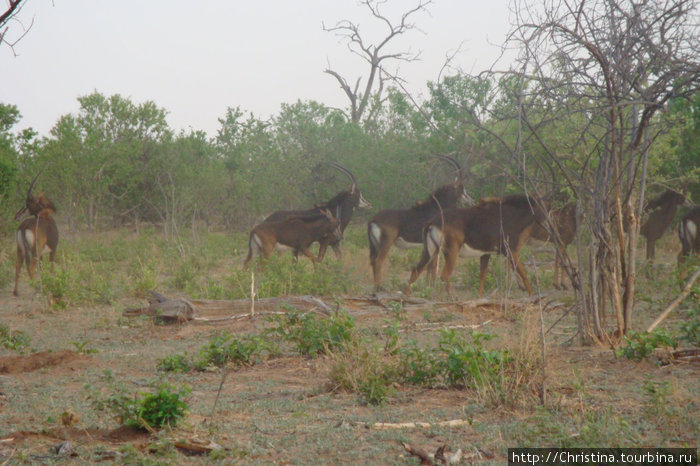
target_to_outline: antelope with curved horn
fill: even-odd
[[[267,258],[276,249],[291,249],[296,259],[300,252],[311,259],[313,263],[317,262],[317,258],[309,250],[310,245],[317,241],[321,242],[330,237],[338,241],[343,238],[340,229],[340,220],[334,217],[328,209],[316,209],[315,215],[289,216],[285,220],[259,223],[250,233],[249,242],[249,253],[243,265],[244,269],[248,267],[249,262],[257,255],[261,253],[263,258]]]
[[[335,253],[337,258],[341,257],[340,243],[342,235],[350,222],[355,208],[368,208],[372,206],[363,196],[358,186],[357,181],[353,174],[349,170],[334,162],[329,162],[330,165],[346,175],[349,179],[351,184],[349,188],[340,192],[328,201],[311,209],[303,210],[293,210],[277,211],[265,218],[264,222],[274,222],[281,221],[292,216],[299,217],[309,216],[313,217],[318,215],[319,209],[323,210],[328,209],[340,222],[340,226],[341,238],[336,238],[331,235],[325,237],[319,241],[318,261],[322,261],[329,245]]]
[[[685,258],[691,254],[700,255],[700,207],[696,207],[684,215],[679,224],[679,228],[678,233],[682,248],[678,256],[678,266],[682,265],[685,261]]]
[[[687,202],[684,194],[668,189],[658,197],[647,202],[644,209],[649,214],[647,219],[640,229],[640,234],[646,238],[646,260],[653,264],[655,254],[655,243],[664,233],[670,225],[679,209],[679,207]]]
[[[464,209],[458,208],[446,210],[442,216],[437,215],[426,224],[424,231],[423,252],[417,265],[413,268],[406,290],[407,295],[411,292],[410,286],[431,263],[435,262],[438,253],[442,248],[446,263],[440,276],[449,294],[452,295],[450,278],[456,264],[457,255],[480,256],[480,269],[479,296],[483,295],[484,284],[490,255],[495,253],[506,255],[521,279],[529,294],[532,295],[532,290],[519,257],[519,251],[528,240],[539,217],[535,213],[538,209],[529,197],[522,195],[513,195],[500,198],[489,198],[481,199],[476,206]]]
[[[464,186],[464,177],[461,166],[453,157],[442,155],[436,156],[446,161],[455,167],[456,173],[455,179],[432,192],[427,199],[417,203],[408,209],[400,210],[383,210],[376,214],[368,223],[368,232],[370,261],[373,273],[375,290],[381,289],[382,278],[381,273],[382,265],[394,243],[398,248],[415,247],[420,247],[423,241],[423,228],[432,218],[442,212],[456,207],[458,203],[469,203],[473,201],[466,192]]]
[[[39,176],[40,172],[34,178],[28,190],[24,206],[15,214],[15,220],[19,220],[27,211],[33,216],[26,219],[20,223],[16,234],[17,258],[15,269],[15,284],[13,294],[18,297],[18,282],[22,264],[26,261],[29,278],[33,278],[37,264],[44,252],[48,250],[50,253],[49,257],[50,261],[54,262],[59,236],[58,229],[53,216],[56,212],[55,206],[42,192],[36,196],[32,196],[32,190]]]
[[[564,267],[564,257],[567,246],[573,242],[576,234],[576,205],[573,203],[569,203],[548,213],[553,231],[545,227],[545,222],[536,224],[531,233],[531,238],[541,241],[554,243],[555,249],[555,256],[553,286],[558,289],[566,289],[565,279],[566,271]]]

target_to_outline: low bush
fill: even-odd
[[[647,358],[653,353],[654,349],[662,347],[671,347],[675,348],[677,345],[677,340],[666,331],[662,329],[658,329],[650,333],[648,332],[638,332],[630,331],[624,337],[624,346],[619,347],[616,353],[618,357],[623,357],[639,361]]]
[[[30,339],[24,332],[18,331],[13,331],[8,327],[6,325],[0,324],[0,344],[7,349],[22,353],[29,348],[30,343]]]
[[[187,372],[193,369],[203,371],[213,367],[223,367],[229,364],[237,366],[254,364],[256,358],[265,357],[277,353],[277,347],[259,335],[249,335],[238,337],[226,332],[222,332],[209,340],[196,356],[190,357],[186,354],[176,354],[158,360],[157,365],[158,370],[169,372]]]
[[[175,427],[178,422],[186,413],[188,407],[183,398],[191,392],[186,388],[176,389],[169,385],[161,385],[155,393],[139,392],[136,396],[130,397],[123,394],[116,394],[109,398],[108,403],[109,408],[120,418],[124,426],[152,431],[164,427]]]
[[[334,313],[327,317],[320,316],[312,313],[301,313],[294,310],[284,315],[272,316],[270,320],[276,325],[267,331],[268,333],[283,340],[294,344],[299,353],[312,356],[339,349],[352,338],[355,328],[354,319],[346,312]]]

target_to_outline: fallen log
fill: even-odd
[[[686,297],[692,291],[692,287],[694,283],[700,275],[700,269],[698,269],[687,282],[682,292],[659,316],[646,330],[649,333],[653,331]]]
[[[178,298],[170,299],[155,291],[149,291],[150,295],[147,299],[149,302],[149,306],[138,308],[134,308],[128,309],[123,312],[123,316],[130,317],[146,315],[167,322],[175,322],[180,323],[193,320],[196,308],[191,302],[183,298]]]
[[[371,425],[371,429],[381,430],[392,429],[415,428],[423,428],[427,429],[433,427],[459,427],[469,425],[471,425],[470,420],[458,419],[453,420],[436,422],[437,423],[419,422],[393,423],[384,423],[378,422]]]
[[[226,300],[189,300],[181,297],[169,298],[155,291],[150,291],[147,300],[150,304],[145,307],[127,309],[122,314],[127,317],[148,316],[167,322],[180,322],[190,321],[217,322],[240,319],[246,317],[252,317],[250,299]],[[315,312],[327,316],[334,312],[332,308],[320,299],[313,296],[289,296],[285,297],[265,298],[255,300],[255,315],[278,314],[285,314],[279,310],[299,310],[305,312]],[[206,313],[213,314],[229,314],[225,317],[206,317]]]

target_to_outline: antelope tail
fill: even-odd
[[[442,232],[438,226],[434,225],[430,225],[427,229],[425,235],[424,247],[424,251],[428,256],[431,259],[438,253],[442,244],[443,238]]]
[[[698,233],[696,224],[692,220],[688,219],[683,219],[679,225],[679,237],[681,241],[682,245],[682,250],[684,255],[688,255],[692,250],[692,246],[695,237]]]
[[[368,235],[370,255],[371,258],[376,258],[378,253],[381,242],[381,229],[376,223],[372,222],[368,224]]]

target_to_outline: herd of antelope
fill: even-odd
[[[368,223],[369,255],[375,290],[382,289],[382,266],[393,244],[400,248],[415,246],[423,248],[420,260],[412,269],[406,292],[410,294],[410,287],[426,269],[431,280],[437,276],[439,252],[443,252],[444,262],[441,278],[448,293],[452,295],[450,280],[458,255],[480,256],[479,295],[482,297],[490,254],[506,255],[527,293],[532,294],[532,289],[518,254],[530,238],[553,242],[555,246],[554,286],[564,288],[563,252],[574,239],[576,231],[575,207],[572,203],[550,209],[546,202],[524,195],[484,198],[476,202],[467,194],[464,184],[465,176],[459,163],[451,156],[437,155],[455,169],[455,178],[434,191],[424,200],[404,210],[383,210],[374,215]],[[372,205],[364,198],[352,172],[332,161],[331,166],[345,174],[350,180],[350,187],[323,204],[304,210],[276,211],[253,228],[249,236],[249,251],[244,263],[246,269],[257,254],[265,259],[276,250],[291,250],[296,258],[300,252],[313,262],[322,261],[328,246],[341,258],[340,242],[356,208],[368,208]],[[14,295],[18,295],[19,276],[24,262],[31,279],[43,252],[49,252],[50,260],[54,262],[59,236],[55,218],[56,208],[43,192],[35,196],[32,192],[39,174],[32,180],[26,195],[25,205],[17,212],[15,219],[19,220],[27,213],[31,216],[20,223],[16,236],[17,254]],[[679,208],[687,199],[681,194],[668,190],[660,196],[648,202],[645,207],[648,217],[639,232],[647,239],[647,260],[653,261],[655,243],[669,226]],[[694,207],[681,219],[678,232],[682,247],[678,257],[679,264],[690,254],[700,254],[700,207]],[[314,255],[309,249],[313,243],[319,243],[318,255]],[[460,204],[472,205],[464,208]]]

